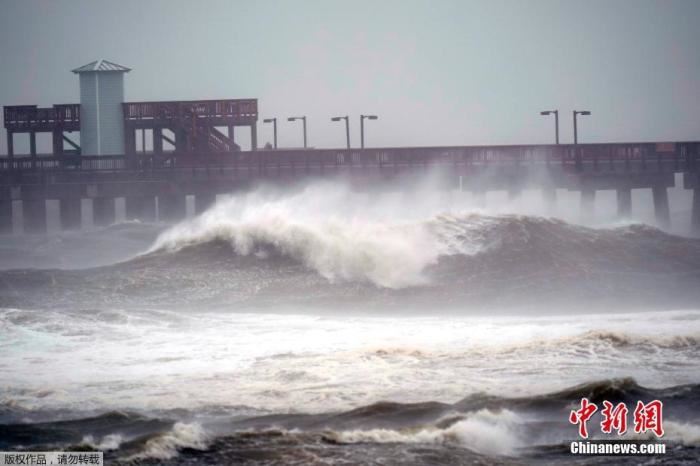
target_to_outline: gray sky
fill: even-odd
[[[700,131],[700,1],[595,0],[579,1],[356,0],[234,1],[0,1],[0,104],[46,104],[78,102],[78,79],[69,70],[101,57],[134,68],[126,77],[126,100],[165,100],[258,97],[261,118],[308,114],[310,146],[335,148],[345,144],[342,124],[329,122],[330,116],[350,114],[353,144],[359,145],[359,113],[377,113],[381,119],[367,123],[367,144],[377,146],[552,142],[553,120],[537,115],[541,109],[560,108],[562,143],[572,140],[571,109],[588,109],[594,113],[580,122],[580,138],[582,142],[648,140],[699,140]],[[300,124],[283,122],[279,126],[280,146],[301,146]],[[259,123],[259,144],[272,140],[270,126]],[[2,131],[0,151],[6,153],[5,135]]]

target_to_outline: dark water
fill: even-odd
[[[547,463],[607,464],[611,459],[602,457],[579,457],[574,461],[568,450],[575,433],[565,420],[569,411],[583,396],[600,405],[603,400],[633,404],[640,400],[664,399],[666,417],[674,420],[666,423],[667,455],[653,458],[653,464],[694,464],[699,454],[697,432],[688,432],[688,427],[700,421],[700,385],[693,384],[661,389],[651,389],[640,386],[633,379],[617,379],[585,384],[562,391],[538,396],[505,398],[481,393],[471,395],[453,404],[430,402],[408,404],[381,402],[347,411],[315,414],[279,414],[219,420],[204,426],[209,434],[203,436],[200,430],[183,427],[185,413],[179,413],[180,420],[171,417],[151,418],[130,412],[112,412],[91,418],[56,422],[23,424],[7,423],[0,426],[0,449],[92,449],[99,445],[94,439],[117,438],[105,456],[112,464],[328,464],[536,464]],[[638,464],[650,461],[641,457],[614,458],[616,464]],[[654,441],[653,438],[636,437],[632,441]],[[102,440],[102,447],[111,442]]]

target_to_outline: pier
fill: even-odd
[[[700,141],[676,141],[581,144],[350,148],[349,132],[345,149],[259,149],[257,142],[258,102],[255,98],[183,101],[128,102],[124,98],[124,77],[132,69],[106,60],[96,60],[73,70],[80,80],[80,102],[43,108],[33,105],[4,106],[3,112],[7,141],[7,156],[0,156],[0,233],[16,233],[71,229],[92,225],[109,225],[117,220],[176,221],[208,209],[219,195],[249,190],[260,184],[289,186],[315,179],[342,179],[358,191],[415,190],[429,173],[435,188],[446,191],[472,191],[479,199],[490,191],[507,191],[510,198],[515,198],[524,190],[541,189],[545,205],[555,205],[557,189],[580,192],[581,217],[593,218],[596,193],[602,190],[616,190],[619,217],[629,217],[632,209],[632,189],[651,189],[657,225],[667,228],[671,222],[668,189],[675,186],[680,173],[684,189],[693,191],[691,222],[694,233],[700,234]],[[37,134],[51,133],[51,153],[38,153]],[[29,135],[29,153],[19,155],[15,149],[15,135]],[[238,144],[235,131],[249,131],[250,143],[245,149]],[[591,112],[574,112],[585,116]]]
[[[186,218],[188,198],[198,214],[212,204],[218,195],[248,190],[262,183],[287,186],[315,179],[341,178],[360,190],[397,189],[393,180],[400,180],[402,189],[411,190],[428,172],[436,180],[434,185],[446,191],[469,191],[481,196],[489,191],[507,191],[512,198],[527,189],[541,189],[546,202],[555,203],[557,189],[581,192],[581,216],[592,216],[596,192],[602,190],[616,190],[619,216],[625,217],[630,215],[633,189],[651,189],[658,226],[667,227],[670,223],[668,188],[675,187],[676,174],[682,174],[683,188],[693,190],[692,224],[696,232],[700,231],[700,142],[690,142],[431,147],[407,147],[352,149],[238,150],[233,139],[215,129],[194,140],[185,130],[172,151],[161,150],[156,141],[160,134],[153,130],[151,146],[160,150],[116,155],[38,154],[0,158],[0,229],[4,232],[43,232],[47,225],[47,202],[59,205],[61,229],[79,228],[88,216],[97,226],[114,223],[119,204],[125,219],[176,221]],[[133,128],[158,128],[164,120],[134,118]],[[130,130],[124,139],[133,141]]]

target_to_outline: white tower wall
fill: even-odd
[[[80,133],[81,153],[85,155],[99,155],[98,143],[97,114],[97,100],[96,73],[82,73],[79,78],[80,82]]]
[[[124,154],[124,135],[122,103],[124,102],[124,75],[129,69],[104,60],[99,60],[73,71],[79,74],[80,85],[81,123],[81,154],[86,155],[117,155]]]

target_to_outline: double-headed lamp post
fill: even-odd
[[[375,115],[360,115],[361,136],[361,147],[363,150],[365,146],[364,143],[364,121],[365,119],[372,120],[376,120],[379,118]]]
[[[337,117],[333,117],[332,116],[331,121],[337,122],[343,120],[345,120],[346,132],[346,138],[347,148],[350,149],[350,142],[349,121],[349,117],[347,116],[339,116]]]
[[[547,115],[554,114],[555,118],[555,141],[558,146],[559,142],[559,125],[558,114],[558,110],[550,110],[546,111],[541,111],[540,114],[544,116],[545,115]]]
[[[591,113],[590,111],[580,111],[574,110],[573,113],[574,138],[574,142],[575,146],[578,142],[577,133],[577,115],[587,116],[592,114]]]
[[[306,116],[298,116],[296,117],[289,117],[287,120],[290,122],[301,120],[303,123],[303,147],[307,149],[307,131],[306,120]]]
[[[273,123],[273,133],[274,149],[277,149],[277,118],[269,118],[262,121],[265,123]]]

